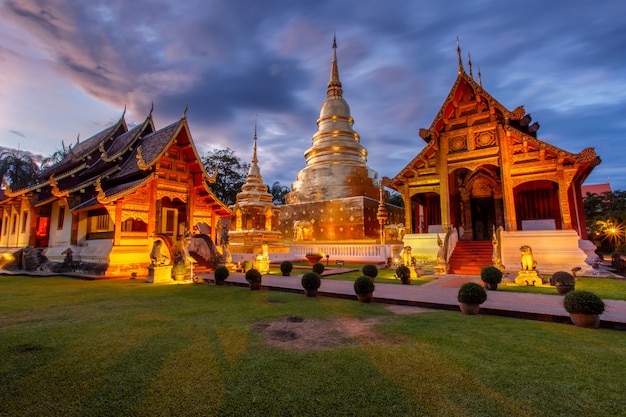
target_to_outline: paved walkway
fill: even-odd
[[[457,298],[458,288],[462,283],[470,281],[481,282],[478,276],[444,275],[425,285],[408,285],[376,283],[374,297],[376,302],[459,311]],[[502,291],[488,291],[488,299],[481,307],[480,314],[486,314],[563,323],[571,323],[569,315],[562,306],[563,296],[557,295],[531,294]],[[601,327],[626,331],[626,301],[616,300],[605,300],[606,310],[601,316]],[[299,271],[294,270],[289,278],[277,275],[264,275],[262,286],[271,290],[303,293]],[[352,281],[322,279],[322,283],[317,295],[336,297],[356,300]],[[226,282],[232,285],[249,286],[242,273],[232,273]],[[212,274],[201,274],[199,278],[212,279]]]

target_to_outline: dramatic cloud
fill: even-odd
[[[337,34],[340,75],[357,131],[369,153],[369,165],[381,175],[394,176],[425,145],[417,134],[419,128],[429,127],[454,82],[457,70],[456,37],[460,39],[463,63],[467,71],[470,51],[473,73],[487,91],[510,110],[522,104],[541,125],[538,137],[574,153],[592,145],[603,160],[587,182],[605,182],[609,176],[614,189],[626,189],[626,169],[622,168],[621,151],[625,128],[626,97],[624,7],[622,1],[604,0],[603,4],[574,0],[562,6],[536,0],[519,3],[485,0],[470,2],[398,0],[392,3],[372,0],[296,2],[290,0],[128,1],[83,2],[78,0],[8,0],[0,5],[0,136],[0,145],[14,146],[18,137],[22,146],[48,155],[62,144],[94,134],[121,115],[125,106],[130,123],[143,120],[154,104],[155,121],[160,128],[179,118],[187,105],[192,134],[201,151],[229,146],[244,160],[250,159],[255,118],[258,130],[260,163],[265,182],[290,184],[304,164],[303,152],[310,146],[329,77],[332,37]]]

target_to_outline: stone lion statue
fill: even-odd
[[[531,271],[536,269],[537,263],[533,257],[532,250],[530,246],[525,245],[520,248],[521,254],[521,266],[523,271]]]

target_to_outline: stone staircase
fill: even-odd
[[[449,265],[448,274],[467,275],[479,275],[482,268],[492,264],[492,253],[493,249],[491,241],[458,241],[448,263]]]

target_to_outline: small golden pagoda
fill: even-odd
[[[253,154],[252,160],[246,180],[241,192],[237,195],[235,204],[229,207],[232,213],[232,217],[229,225],[230,229],[228,233],[231,253],[250,253],[257,254],[269,250],[269,252],[284,252],[288,250],[281,243],[282,234],[278,229],[280,208],[273,203],[273,196],[268,191],[268,187],[264,184],[257,158],[257,134],[255,123]]]
[[[377,219],[379,186],[378,174],[367,166],[367,152],[360,142],[359,134],[352,129],[354,121],[350,113],[350,108],[343,96],[342,84],[339,77],[336,40],[334,38],[330,77],[327,88],[327,97],[323,102],[317,123],[318,131],[314,134],[311,147],[305,151],[306,166],[297,175],[296,181],[292,185],[292,191],[286,195],[286,203],[281,212],[281,222],[280,227],[287,240],[299,241],[314,240],[330,240],[379,239],[380,227]],[[403,211],[390,205],[388,209],[390,221],[397,223],[403,222]]]

